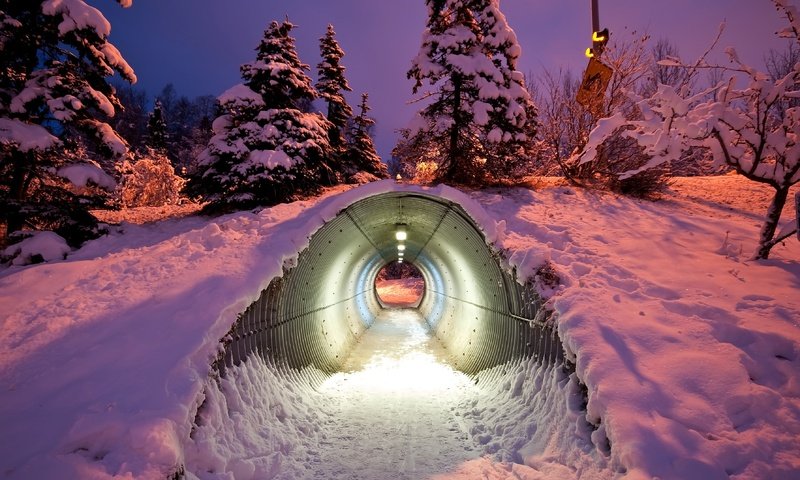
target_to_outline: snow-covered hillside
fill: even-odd
[[[550,261],[561,280],[549,303],[557,314],[559,332],[588,392],[587,420],[600,426],[593,432],[572,403],[574,384],[530,365],[512,366],[487,378],[482,395],[458,404],[476,446],[488,455],[435,477],[442,478],[526,478],[798,479],[800,474],[800,242],[793,238],[776,247],[770,261],[747,261],[756,244],[763,206],[752,194],[735,195],[742,184],[736,176],[680,181],[664,200],[653,203],[564,186],[471,192],[468,199],[449,189],[435,188],[430,192],[461,200],[523,275]],[[393,182],[380,182],[343,193],[333,191],[320,198],[209,219],[190,217],[142,225],[126,224],[121,231],[92,242],[63,261],[0,271],[0,476],[12,478],[160,478],[171,474],[200,448],[190,437],[195,412],[208,381],[209,363],[229,326],[284,264],[307,244],[306,236],[348,204],[367,195],[398,188]],[[313,409],[317,375],[307,371],[289,378],[254,366],[241,381],[274,377],[274,381],[245,386],[275,407],[264,412],[263,426],[287,413],[302,434],[276,437],[264,429],[242,429],[242,447],[223,449],[241,457],[214,459],[220,478],[250,478],[258,472],[245,454],[270,437],[288,450],[308,454],[293,461],[311,461],[319,436],[303,427],[324,421],[325,412]],[[263,475],[287,475],[294,463],[288,460]],[[558,404],[540,404],[539,390]],[[234,426],[247,426],[252,419],[236,417]],[[207,478],[208,472],[187,471],[189,477]],[[716,192],[724,192],[730,204],[721,204]],[[230,442],[227,436],[205,441]]]

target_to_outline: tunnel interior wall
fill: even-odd
[[[270,361],[297,368],[312,365],[326,372],[338,371],[357,339],[372,323],[382,308],[373,283],[381,268],[396,258],[395,227],[400,224],[407,226],[409,235],[406,260],[418,267],[425,279],[425,289],[419,310],[448,352],[454,367],[472,374],[522,356],[534,355],[549,363],[563,361],[563,348],[531,283],[521,284],[496,251],[489,246],[478,227],[458,204],[436,197],[400,192],[390,192],[365,199],[351,205],[317,231],[310,239],[308,247],[300,253],[296,265],[271,282],[258,299],[243,312],[223,341],[224,351],[216,366],[221,372],[251,355],[258,355]]]

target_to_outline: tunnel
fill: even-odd
[[[271,280],[258,299],[242,312],[222,342],[221,353],[213,367],[223,376],[226,369],[256,354],[271,363],[296,368],[311,366],[329,374],[338,371],[351,349],[385,306],[380,303],[375,287],[375,277],[384,266],[399,259],[414,265],[423,274],[425,289],[417,308],[433,334],[441,341],[453,367],[468,374],[474,374],[517,358],[532,356],[548,364],[563,362],[563,349],[546,308],[529,279],[519,278],[495,246],[488,242],[478,224],[459,203],[424,191],[389,191],[358,200],[343,209],[310,237],[308,245],[291,265],[285,265],[283,275]]]

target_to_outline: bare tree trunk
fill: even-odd
[[[776,192],[769,207],[760,235],[759,246],[753,258],[754,260],[765,259],[769,258],[770,250],[776,244],[773,241],[780,219],[782,211],[787,201],[789,190],[788,186],[776,187]]]

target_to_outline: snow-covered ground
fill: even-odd
[[[531,361],[518,361],[487,371],[474,379],[448,366],[444,350],[415,309],[385,309],[352,352],[341,372],[319,382],[320,374],[311,369],[291,375],[277,374],[261,362],[249,362],[232,370],[222,382],[223,395],[209,385],[210,396],[202,414],[202,426],[195,430],[186,468],[203,480],[226,479],[231,471],[236,479],[263,478],[344,480],[447,479],[572,479],[578,471],[584,478],[609,478],[604,456],[591,448],[589,428],[582,419],[580,395],[559,368],[542,368]],[[536,452],[541,458],[533,467],[521,464],[523,455]]]
[[[710,179],[680,180],[664,200],[653,203],[563,186],[471,192],[470,199],[439,187],[431,192],[460,200],[523,275],[550,261],[562,280],[549,304],[556,312],[561,336],[588,391],[587,420],[600,426],[593,431],[584,420],[576,385],[556,370],[518,362],[481,375],[476,385],[448,384],[462,396],[446,410],[461,419],[454,433],[467,432],[465,456],[431,478],[525,478],[800,479],[800,251],[795,237],[774,248],[770,261],[749,262],[765,205],[751,193],[737,194],[744,182],[734,175]],[[187,463],[189,478],[219,474],[216,478],[304,478],[305,472],[324,472],[335,463],[324,452],[326,438],[350,453],[335,460],[370,459],[376,445],[331,436],[326,424],[344,403],[329,401],[326,408],[316,408],[326,398],[362,398],[344,388],[346,382],[359,383],[357,372],[340,374],[325,383],[317,371],[277,372],[255,362],[222,383],[223,395],[208,378],[208,364],[228,327],[284,264],[308,243],[306,237],[345,205],[363,196],[396,188],[392,182],[379,182],[345,193],[330,192],[320,198],[212,219],[189,217],[141,225],[129,224],[71,254],[65,261],[6,269],[0,275],[0,473],[6,478],[162,478]],[[192,420],[203,396],[202,416],[210,422],[192,432]],[[220,435],[201,435],[216,420]],[[286,430],[264,428],[278,421]],[[269,462],[246,457],[254,451]],[[236,437],[225,436],[227,421]],[[221,456],[198,455],[216,450]]]

